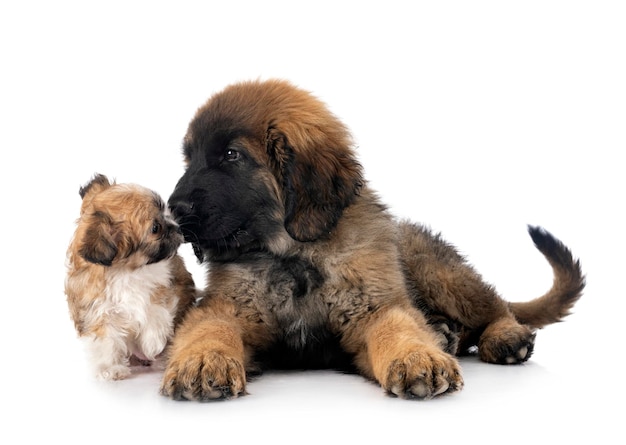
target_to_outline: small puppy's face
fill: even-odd
[[[80,189],[80,194],[83,200],[76,236],[76,248],[78,255],[89,262],[106,266],[140,267],[147,264],[155,263],[175,255],[183,239],[176,224],[170,216],[166,206],[158,194],[139,185],[110,183],[104,175],[96,175],[89,183]]]

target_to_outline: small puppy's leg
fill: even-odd
[[[86,345],[96,372],[96,378],[103,380],[119,380],[127,378],[131,372],[129,365],[127,349],[124,340],[120,338],[106,337],[93,337],[86,339]]]
[[[439,346],[440,341],[425,323],[420,323],[417,316],[399,308],[393,308],[371,318],[369,325],[364,328],[365,350],[356,356],[356,362],[362,373],[376,379],[387,392],[402,398],[428,399],[441,394],[460,390],[463,385],[460,366],[454,357],[444,352]]]
[[[173,325],[170,313],[163,307],[155,305],[149,307],[147,316],[148,320],[143,329],[139,334],[137,340],[137,346],[139,347],[141,355],[147,360],[152,361],[164,350],[167,344],[168,340],[173,335]]]
[[[232,398],[245,394],[246,376],[244,366],[244,348],[237,319],[229,309],[208,304],[190,310],[185,320],[180,326],[171,346],[168,350],[168,358],[160,390],[161,394],[176,400],[194,400],[203,401]]]

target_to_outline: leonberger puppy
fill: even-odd
[[[378,383],[388,394],[403,398],[426,399],[460,390],[464,385],[457,356],[472,351],[488,363],[513,364],[527,361],[534,349],[535,331],[566,316],[583,291],[585,283],[581,268],[567,247],[541,227],[529,227],[530,236],[554,270],[554,284],[546,294],[527,303],[506,303],[453,246],[423,225],[395,219],[366,182],[346,126],[317,98],[283,80],[267,80],[236,83],[211,97],[192,119],[182,145],[186,167],[168,202],[187,242],[191,243],[198,258],[208,264],[207,288],[197,306],[191,309],[175,334],[162,380],[160,393],[176,400],[208,400],[233,398],[246,393],[247,377],[269,367],[308,368],[331,368],[352,370]]]

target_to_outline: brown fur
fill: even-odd
[[[174,337],[160,392],[175,399],[206,400],[235,397],[246,392],[246,371],[255,372],[264,365],[298,367],[348,366],[380,384],[389,394],[409,398],[427,398],[459,390],[464,385],[456,355],[476,347],[483,361],[498,363],[518,363],[529,359],[534,343],[534,329],[562,318],[580,295],[585,282],[579,267],[567,248],[542,229],[529,228],[531,235],[555,270],[555,286],[536,302],[507,304],[451,246],[421,225],[396,221],[365,182],[346,128],[318,99],[286,82],[273,81],[236,83],[210,98],[191,122],[183,146],[187,167],[168,203],[199,258],[209,262],[208,288],[199,306],[191,310]]]
[[[97,175],[79,191],[83,200],[75,233],[67,252],[68,268],[65,289],[71,318],[80,337],[86,339],[98,377],[105,379],[121,379],[129,376],[131,359],[135,358],[145,364],[154,359],[161,353],[183,315],[195,301],[196,291],[192,276],[186,269],[182,258],[176,254],[183,238],[160,197],[152,191],[136,185],[111,183],[104,175]]]

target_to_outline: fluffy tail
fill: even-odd
[[[560,321],[569,314],[572,307],[581,296],[585,285],[585,280],[579,261],[574,259],[570,250],[560,241],[541,227],[528,226],[529,233],[536,247],[546,258],[552,267],[554,274],[554,280],[551,289],[544,295],[528,302],[509,302],[510,308],[518,321],[533,328],[537,329]]]

